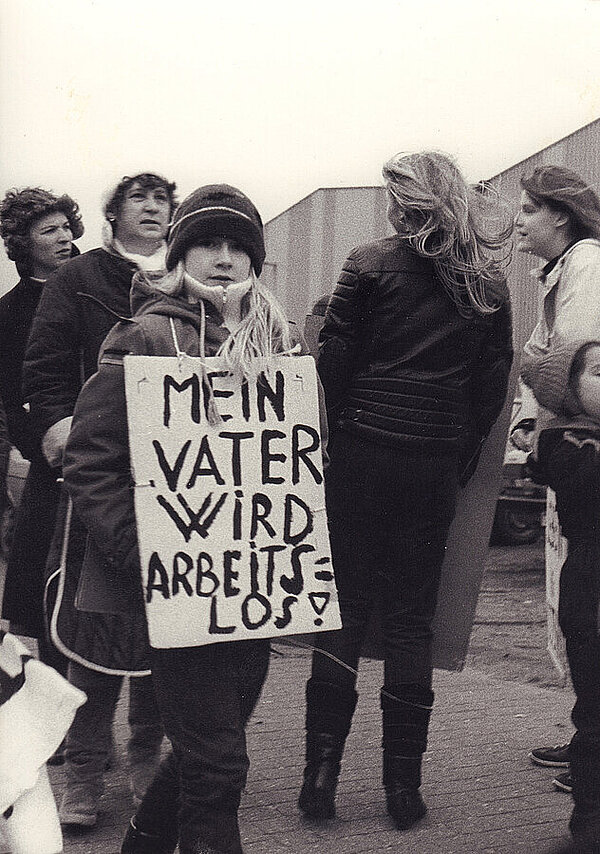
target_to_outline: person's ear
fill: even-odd
[[[553,218],[556,229],[571,230],[571,218],[568,212],[559,210],[557,210],[552,213],[554,214]]]

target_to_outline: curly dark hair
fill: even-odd
[[[124,176],[111,193],[103,207],[103,212],[106,218],[112,223],[119,215],[126,194],[128,190],[134,183],[138,183],[143,190],[149,190],[159,187],[163,187],[169,198],[171,217],[177,205],[176,190],[176,184],[155,173],[142,173],[132,176]]]
[[[63,213],[67,219],[74,239],[81,237],[84,232],[84,228],[77,203],[67,194],[58,197],[51,192],[37,187],[28,187],[21,190],[14,189],[8,190],[0,206],[0,234],[4,242],[9,259],[14,261],[20,274],[31,275],[30,243],[29,236],[32,225],[44,216],[54,213]]]

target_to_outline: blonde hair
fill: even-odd
[[[509,210],[486,185],[469,186],[451,157],[434,150],[411,154],[397,154],[384,164],[383,173],[388,193],[388,218],[400,236],[404,238],[419,255],[432,260],[437,274],[460,313],[467,316],[473,313],[486,314],[496,311],[503,300],[498,295],[505,292],[505,271],[511,256],[511,248],[507,243],[513,224]]]
[[[279,303],[275,297],[258,278],[251,267],[251,286],[248,293],[242,300],[242,321],[221,346],[216,355],[222,357],[228,370],[240,380],[255,378],[257,374],[263,371],[268,373],[273,366],[272,357],[276,355],[288,355],[292,352],[293,344],[289,323]],[[154,284],[155,288],[170,296],[178,296],[184,291],[185,269],[183,261],[179,261],[176,267]]]

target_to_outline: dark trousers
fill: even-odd
[[[152,650],[152,676],[165,730],[174,750],[164,760],[137,813],[136,823],[139,828],[167,839],[176,840],[179,834],[181,852],[194,851],[203,845],[225,854],[238,854],[241,850],[237,817],[237,812],[249,765],[245,737],[245,725],[259,697],[268,669],[270,642],[262,639],[216,644],[200,647]]]
[[[598,629],[598,612],[600,600],[600,545],[596,541],[598,536],[590,532],[590,540],[569,539],[568,556],[561,570],[559,604],[559,623],[566,640],[567,655],[576,701],[571,715],[576,731],[570,746],[570,757],[574,786],[573,793],[575,804],[585,810],[600,807],[600,637]]]
[[[40,659],[66,676],[67,662],[46,637],[43,612],[43,602],[46,560],[52,539],[60,494],[60,486],[56,480],[56,471],[51,470],[43,461],[34,460],[30,466],[15,521],[15,528],[9,556],[3,597],[2,616],[14,624],[13,631],[40,639]]]
[[[312,676],[319,680],[347,686],[354,686],[359,657],[369,621],[374,613],[378,619],[385,664],[385,685],[411,684],[430,689],[432,678],[432,620],[434,615],[448,529],[455,511],[458,463],[455,456],[408,452],[367,441],[340,431],[336,433],[330,448],[331,463],[326,476],[326,495],[333,563],[343,625],[343,630],[315,635]]]
[[[86,693],[87,701],[78,709],[67,736],[67,761],[81,767],[87,765],[97,768],[97,775],[102,778],[112,741],[112,724],[124,677],[98,672],[71,660],[68,670],[69,682]],[[136,764],[156,760],[163,737],[163,732],[151,677],[133,677],[130,681],[129,708],[128,718],[130,733],[127,748],[130,765],[133,769]]]

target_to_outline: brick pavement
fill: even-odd
[[[551,690],[487,677],[471,669],[458,673],[435,672],[436,703],[432,719],[429,749],[424,765],[423,793],[430,809],[427,818],[406,833],[396,832],[387,816],[380,780],[381,732],[378,692],[382,674],[381,662],[363,661],[359,682],[360,699],[347,746],[337,798],[338,818],[318,826],[301,819],[295,806],[303,768],[304,684],[311,664],[307,651],[278,644],[275,648],[269,677],[262,699],[248,728],[251,769],[241,809],[241,824],[246,854],[311,854],[361,854],[390,851],[409,854],[543,854],[565,837],[571,798],[552,789],[553,770],[534,767],[526,757],[531,746],[562,743],[570,737],[569,715],[573,699],[570,690]],[[118,854],[123,833],[132,810],[124,766],[124,744],[126,737],[125,697],[118,706],[116,732],[120,755],[119,767],[107,774],[103,811],[96,829],[83,835],[65,835],[65,854]],[[63,785],[63,770],[52,768],[51,777],[58,798]]]

